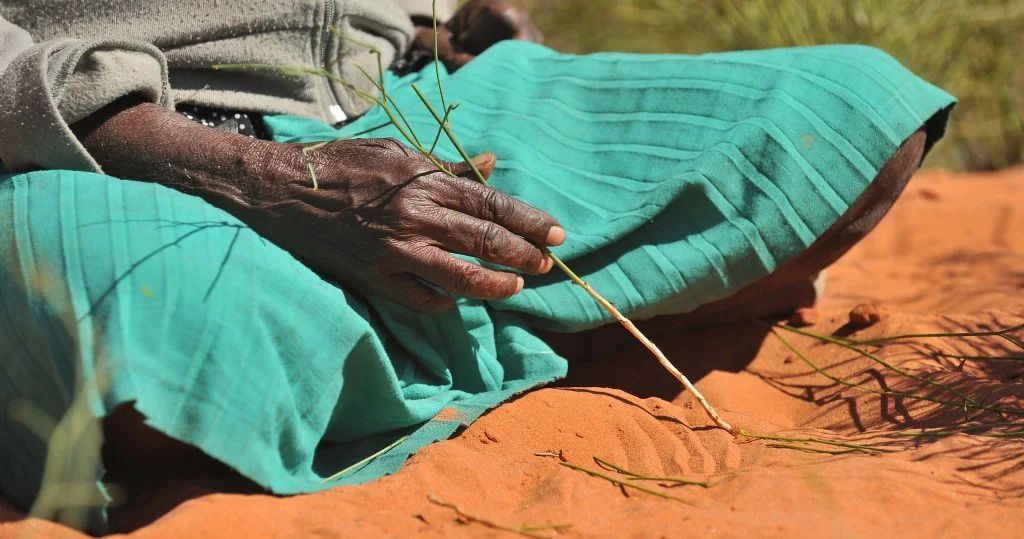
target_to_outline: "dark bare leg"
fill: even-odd
[[[173,439],[144,424],[144,416],[136,410],[132,404],[124,404],[103,420],[104,442],[103,452],[104,464],[111,473],[118,475],[122,472],[136,475],[140,473],[151,474],[155,470],[165,470],[171,468],[191,468],[208,464],[212,460],[196,448]]]
[[[104,479],[114,497],[109,513],[112,530],[126,533],[147,525],[178,505],[192,498],[212,492],[261,492],[260,488],[225,465],[206,455],[197,448],[169,437],[146,425],[142,414],[130,403],[120,407],[104,419],[103,427],[104,433],[103,460],[107,471]]]

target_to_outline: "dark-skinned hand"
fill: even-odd
[[[309,154],[318,176],[319,189],[314,189],[300,145],[272,143],[203,127],[153,103],[120,102],[73,128],[107,174],[144,181],[153,181],[201,197],[232,214],[328,278],[335,280],[351,291],[383,297],[415,310],[437,312],[454,306],[453,295],[482,299],[504,299],[521,291],[524,280],[514,273],[489,269],[453,256],[457,252],[530,274],[550,271],[552,262],[539,247],[563,243],[565,234],[552,216],[467,177],[470,169],[466,163],[446,165],[462,177],[447,176],[425,157],[393,139],[344,140],[330,143]],[[497,162],[494,154],[483,154],[473,159],[483,174],[489,175]]]
[[[459,9],[448,22],[438,27],[438,55],[449,70],[454,72],[493,45],[503,40],[514,39],[543,44],[543,35],[530,19],[526,11],[511,5],[505,0],[470,0]],[[423,21],[422,25],[417,26],[413,47],[413,53],[427,51],[432,55],[434,48],[434,31],[430,21]]]

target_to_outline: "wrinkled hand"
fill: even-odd
[[[514,39],[543,44],[543,35],[530,19],[526,11],[511,5],[505,0],[470,0],[455,13],[451,20],[438,28],[438,55],[451,72],[457,70],[493,45],[503,40]],[[434,35],[433,28],[429,26],[417,27],[413,50],[434,52]]]
[[[518,293],[524,285],[521,277],[513,273],[491,270],[451,255],[455,252],[532,274],[550,271],[552,262],[537,245],[555,245],[564,241],[564,233],[552,217],[508,195],[469,179],[470,168],[465,164],[447,164],[452,171],[466,176],[452,177],[441,172],[426,158],[393,139],[341,140],[315,150],[309,156],[317,170],[319,189],[314,190],[304,166],[293,166],[274,182],[282,187],[252,203],[254,227],[272,239],[278,229],[299,256],[315,268],[357,291],[379,295],[417,310],[438,311],[452,307],[453,299],[438,288],[456,295],[482,299],[503,299]],[[295,162],[297,147],[270,148],[266,162]],[[497,160],[491,153],[473,159],[483,174],[489,176]]]
[[[552,260],[538,247],[562,244],[566,235],[552,217],[508,195],[467,178],[471,170],[466,163],[445,165],[461,177],[442,174],[430,160],[393,139],[346,140],[329,143],[308,154],[318,176],[319,189],[315,189],[300,145],[261,141],[201,126],[165,108],[131,99],[117,103],[72,128],[108,174],[161,184],[200,197],[238,217],[250,227],[323,274],[357,293],[378,295],[419,311],[442,311],[455,305],[451,294],[482,299],[504,299],[522,290],[524,280],[515,273],[492,270],[452,256],[455,252],[528,273],[544,273],[552,268]],[[473,161],[487,177],[497,164],[494,154],[483,154]]]

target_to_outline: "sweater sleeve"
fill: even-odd
[[[431,17],[432,11],[432,7],[431,0],[395,0],[398,6],[414,17]],[[456,0],[437,0],[437,15],[440,22],[447,21],[454,13],[457,4]]]
[[[126,40],[99,40],[59,39],[35,43],[28,32],[0,16],[0,126],[0,161],[8,172],[16,172],[35,169],[67,169],[101,172],[100,168],[71,131],[69,126],[124,96],[134,94],[158,104],[173,108],[166,60],[161,52],[151,44]]]

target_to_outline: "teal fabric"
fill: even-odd
[[[102,525],[101,466],[92,456],[98,443],[79,422],[65,420],[56,429],[68,451],[46,455],[41,425],[80,411],[92,422],[131,400],[157,430],[197,446],[275,493],[292,494],[369,481],[396,470],[412,452],[451,433],[510,396],[565,375],[567,364],[531,332],[531,327],[576,331],[608,322],[606,314],[560,274],[528,278],[525,292],[501,303],[460,300],[457,310],[438,316],[416,315],[379,299],[358,297],[324,280],[232,217],[198,199],[158,186],[79,172],[43,171],[0,178],[0,411],[0,493],[25,507],[43,490],[48,509],[69,501],[53,486],[63,480],[94,485],[94,507],[86,507],[81,527]],[[727,296],[806,248],[856,199],[903,140],[924,126],[932,145],[941,135],[953,99],[873,48],[840,46],[687,56],[563,55],[535,45],[508,42],[495,47],[444,82],[447,98],[460,104],[452,120],[469,152],[494,151],[500,159],[491,184],[551,213],[565,225],[570,240],[556,251],[624,312],[637,318],[684,311]],[[277,140],[306,142],[352,136],[387,121],[381,109],[376,109],[340,130],[316,121],[291,116],[266,119]],[[387,75],[389,91],[428,145],[437,128],[409,86],[416,81],[440,110],[433,66],[402,78]],[[398,441],[402,443],[332,482],[322,479]],[[452,145],[441,142],[439,155],[457,161]],[[398,136],[387,126],[361,136]]]
[[[374,299],[361,299],[327,282],[232,217],[200,200],[156,185],[75,172],[45,171],[4,178],[0,185],[0,250],[4,271],[0,279],[0,347],[4,352],[0,381],[0,410],[31,405],[53,420],[62,418],[83,386],[91,416],[102,417],[122,403],[134,401],[152,427],[197,446],[276,493],[293,494],[370,480],[393,470],[415,449],[442,438],[517,392],[565,375],[566,365],[512,313],[497,312],[479,301],[461,301],[458,310],[435,316],[421,316]],[[4,495],[24,505],[37,493],[46,452],[37,436],[7,413],[0,421],[0,479]],[[411,438],[369,466],[328,485],[320,481],[402,436]],[[439,420],[429,421],[445,407],[453,409]],[[67,471],[96,477],[97,469]]]
[[[578,57],[522,42],[504,42],[445,81],[446,97],[460,105],[451,118],[460,141],[470,153],[493,151],[500,159],[491,185],[549,212],[564,225],[571,240],[554,251],[620,309],[638,318],[690,310],[723,297],[765,275],[810,245],[848,208],[902,142],[922,126],[928,127],[931,145],[942,135],[953,97],[913,75],[885,53],[865,46],[839,46],[735,52],[694,56],[607,53]],[[493,307],[523,313],[548,329],[576,331],[612,321],[606,311],[556,271],[545,277],[530,279],[527,291]],[[437,124],[408,85],[416,82],[438,111],[442,111],[433,68],[398,80],[389,76],[393,98],[428,146]],[[339,132],[320,122],[292,117],[270,118],[268,125],[278,140],[307,142],[354,135],[388,122],[379,107]],[[451,161],[460,160],[453,147],[444,139],[437,154]],[[401,138],[396,129],[388,127],[360,136]]]

